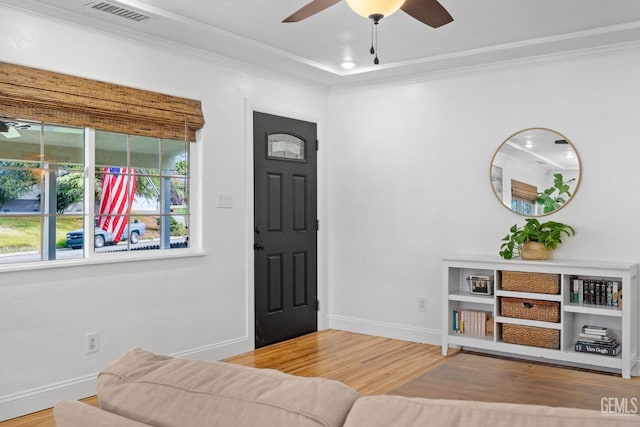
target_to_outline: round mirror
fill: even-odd
[[[542,128],[529,128],[513,134],[503,142],[494,155],[491,165],[490,175],[492,187],[496,196],[505,207],[518,214],[531,217],[548,215],[562,208],[571,200],[578,188],[581,176],[581,163],[574,145],[563,135],[553,130]]]

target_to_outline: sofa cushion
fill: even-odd
[[[558,408],[545,406],[471,401],[464,401],[386,396],[361,397],[357,400],[347,418],[344,427],[399,427],[420,426],[454,427],[463,426],[486,427],[619,427],[639,426],[640,416],[604,416],[598,411],[570,408]]]
[[[106,410],[140,422],[158,427],[171,427],[258,426],[337,427],[342,425],[352,405],[359,395],[356,391],[337,381],[318,378],[307,378],[290,375],[275,370],[259,369],[222,362],[173,358],[137,349],[129,352],[108,366],[98,376],[98,397],[101,407]]]
[[[54,408],[55,427],[148,427],[148,425],[140,423],[100,409],[91,405],[77,401],[59,401]]]

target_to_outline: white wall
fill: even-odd
[[[582,159],[583,179],[573,201],[559,212],[545,218],[572,224],[578,233],[552,254],[552,258],[640,261],[636,227],[640,201],[638,196],[640,145],[637,140],[640,105],[640,51],[634,50],[624,53],[533,63],[509,64],[479,71],[420,78],[331,91],[329,97],[329,137],[331,141],[328,172],[330,230],[329,239],[330,327],[439,344],[441,327],[441,257],[459,254],[498,255],[500,241],[513,223],[525,223],[523,218],[505,209],[492,194],[488,168],[495,150],[510,135],[524,128],[543,127],[554,129],[570,138]],[[428,296],[427,313],[418,312],[416,297]]]
[[[317,119],[320,138],[325,134],[327,91],[323,88],[297,82],[270,73],[203,57],[186,56],[30,15],[0,5],[2,32],[0,39],[0,60],[140,88],[201,100],[206,122],[197,150],[201,150],[205,176],[203,192],[205,257],[0,273],[0,420],[52,406],[60,398],[77,398],[95,394],[94,374],[127,350],[138,347],[161,353],[215,359],[249,350],[253,345],[248,304],[252,293],[247,275],[251,252],[247,248],[249,223],[253,219],[247,181],[248,150],[245,118],[249,101],[284,112]],[[98,330],[100,337],[100,352],[87,357],[84,347],[85,333]],[[215,209],[216,192],[233,193],[233,209]],[[320,182],[320,209],[323,210],[324,184]],[[320,170],[325,167],[321,153]]]

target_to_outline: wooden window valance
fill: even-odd
[[[534,204],[538,196],[537,187],[529,184],[511,179],[511,194],[513,198],[526,201]]]
[[[204,121],[200,101],[182,98],[38,69],[0,62],[0,116],[73,126],[90,127],[100,130],[168,139],[196,141],[196,131],[203,127]]]

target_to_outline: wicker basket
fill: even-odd
[[[508,317],[557,323],[560,321],[560,303],[558,302],[529,299],[502,297],[500,299],[500,312],[503,317]]]
[[[501,287],[503,290],[549,294],[560,294],[560,275],[555,274],[507,271],[502,271]]]
[[[542,328],[527,326],[508,324],[502,324],[502,340],[507,343],[517,344],[555,349],[560,349],[560,331],[556,329]]]

